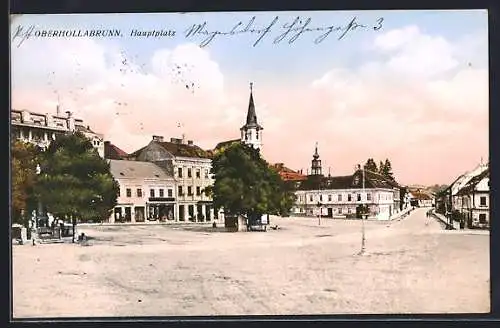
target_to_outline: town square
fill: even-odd
[[[189,13],[109,15],[106,22],[94,15],[12,15],[11,195],[12,317],[16,319],[257,315],[415,314],[484,313],[490,312],[490,181],[489,176],[487,18],[486,11],[412,11],[406,12],[363,12],[240,13],[233,17],[224,13]],[[168,39],[140,37],[127,30],[156,31],[162,18],[170,21]],[[87,34],[91,25],[116,33]],[[447,15],[453,27],[444,26],[439,14]],[[464,19],[471,23],[471,32],[462,31]],[[39,53],[41,65],[35,65],[32,54]]]

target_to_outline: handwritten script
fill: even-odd
[[[193,38],[197,36],[204,36],[199,47],[204,47],[208,45],[218,37],[225,36],[234,36],[244,34],[254,34],[259,35],[253,45],[255,48],[267,35],[274,35],[273,44],[278,44],[286,40],[290,45],[298,40],[302,35],[314,33],[316,36],[313,43],[319,44],[329,37],[334,32],[338,33],[337,40],[342,40],[350,33],[357,30],[370,30],[377,31],[383,28],[384,17],[379,18],[370,25],[359,23],[356,16],[351,19],[347,24],[336,24],[329,26],[312,26],[312,18],[304,18],[297,16],[292,22],[286,22],[280,26],[277,25],[280,19],[279,16],[275,16],[271,21],[259,27],[255,26],[256,17],[254,16],[246,23],[240,21],[229,31],[209,30],[207,21],[200,24],[194,24],[185,31],[185,38]]]

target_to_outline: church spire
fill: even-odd
[[[257,119],[254,102],[253,95],[253,82],[251,82],[250,85],[250,96],[248,110],[247,114],[246,125],[249,127],[258,125],[257,123]]]
[[[318,147],[318,143],[316,142],[315,148],[315,152],[313,156],[313,159],[311,163],[311,175],[322,175],[322,172],[321,161],[319,158]]]
[[[257,123],[257,119],[254,101],[253,96],[253,84],[251,81],[250,86],[250,96],[245,125],[241,127],[241,141],[245,144],[251,145],[255,148],[260,149],[262,142],[262,132],[263,128]]]

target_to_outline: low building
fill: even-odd
[[[490,225],[490,199],[489,192],[490,188],[489,177],[489,169],[487,169],[475,176],[462,188],[457,193],[457,202],[460,206],[459,211],[467,223],[467,227],[473,227],[488,228]]]
[[[119,196],[116,205],[108,222],[143,222],[146,220],[156,220],[177,222],[179,218],[176,206],[175,188],[176,182],[173,176],[169,175],[160,167],[153,163],[149,162],[122,160],[109,160],[111,173],[120,186]]]
[[[410,203],[412,206],[419,207],[430,207],[434,206],[434,196],[430,193],[427,192],[423,190],[417,189],[419,190],[412,190],[409,192],[410,198]]]
[[[173,176],[176,180],[176,189],[174,193],[176,196],[176,204],[179,221],[204,222],[213,220],[214,216],[214,211],[212,199],[205,191],[207,187],[213,185],[213,179],[210,172],[211,168],[211,157],[209,153],[194,144],[192,140],[188,140],[175,138],[171,138],[169,142],[164,141],[163,136],[153,136],[152,141],[146,146],[133,153],[128,156],[128,160],[144,161],[154,163],[163,169],[169,176]]]
[[[103,135],[92,131],[89,126],[84,125],[83,119],[75,118],[71,112],[67,111],[65,116],[59,113],[59,107],[57,115],[43,114],[25,110],[11,110],[11,138],[32,143],[42,148],[47,148],[51,141],[55,139],[57,135],[68,133],[79,132],[83,133],[91,142],[101,157],[104,157],[104,146]]]
[[[296,192],[296,202],[292,209],[292,214],[297,215],[330,217],[335,218],[356,218],[362,206],[366,206],[368,211],[368,217],[383,220],[387,220],[400,211],[400,186],[394,181],[374,172],[358,169],[352,175],[342,176],[323,176],[317,147],[312,161],[311,170],[312,174],[308,176],[306,180],[299,182],[299,186]]]

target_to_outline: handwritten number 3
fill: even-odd
[[[372,28],[376,31],[382,28],[382,23],[384,20],[384,18],[381,18],[377,19],[377,26],[375,26]]]

